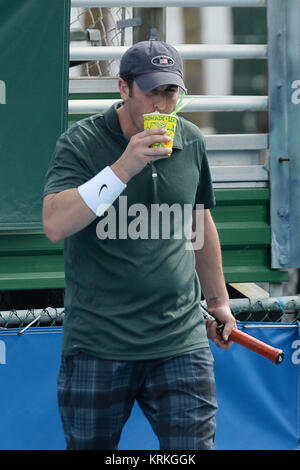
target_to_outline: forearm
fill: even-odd
[[[48,238],[53,242],[57,242],[81,230],[91,223],[96,217],[96,216],[84,202],[79,193],[77,188],[71,188],[58,193],[49,195],[44,198],[43,211],[43,220],[44,230]]]
[[[202,249],[195,250],[196,264],[196,268],[199,278],[201,286],[207,305],[209,312],[220,322],[224,325],[222,337],[217,333],[217,323],[207,319],[206,324],[208,336],[211,339],[220,347],[224,349],[228,349],[232,343],[229,339],[232,329],[236,327],[236,323],[231,311],[229,303],[229,298],[223,272],[221,247],[217,230],[209,210],[204,210],[204,241]],[[195,215],[194,217],[194,226],[195,224]]]
[[[215,225],[209,210],[205,210],[204,219],[204,241],[203,246],[200,250],[195,250],[196,265],[196,269],[200,282],[203,294],[209,308],[225,304],[228,304],[229,300],[225,281],[223,271],[222,256],[218,233]]]

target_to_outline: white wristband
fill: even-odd
[[[90,180],[78,187],[78,190],[83,200],[88,206],[97,216],[101,216],[112,204],[126,187],[126,186],[117,176],[109,166],[107,166]]]

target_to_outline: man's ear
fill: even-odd
[[[124,79],[120,78],[118,82],[120,93],[122,100],[125,101],[128,99],[129,95],[129,89],[128,85]]]

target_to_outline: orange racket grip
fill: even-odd
[[[261,341],[256,338],[237,329],[233,329],[228,339],[237,343],[263,356],[271,361],[276,364],[280,364],[284,358],[284,352],[269,345]]]

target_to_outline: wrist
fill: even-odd
[[[107,166],[101,171],[88,181],[77,188],[81,197],[86,204],[97,216],[101,216],[114,202],[126,187],[126,183],[122,182],[109,166]]]
[[[220,307],[229,306],[229,297],[227,296],[214,296],[205,299],[206,301],[207,308],[211,308],[211,309]]]
[[[122,159],[122,157],[121,156],[118,160],[113,163],[110,167],[112,170],[121,181],[125,184],[127,184],[129,181],[134,175],[132,175],[124,163]]]

